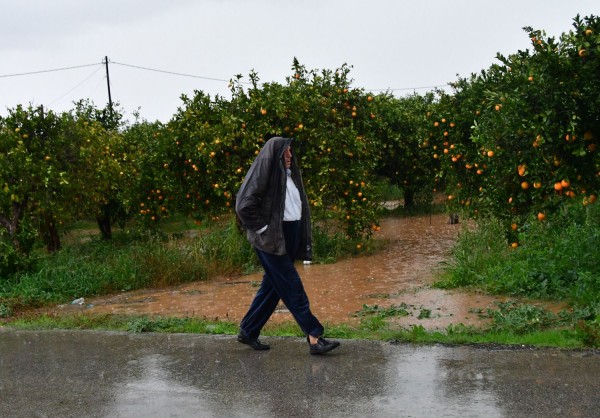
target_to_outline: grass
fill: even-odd
[[[399,328],[391,326],[382,321],[375,328],[372,321],[366,321],[355,327],[345,324],[335,325],[325,324],[327,337],[341,339],[355,339],[422,344],[463,344],[548,347],[567,349],[588,349],[595,346],[588,343],[579,329],[550,329],[534,330],[523,333],[516,333],[510,329],[484,330],[459,325],[451,326],[443,330],[428,331],[423,326],[415,326],[408,328]],[[45,314],[33,316],[23,316],[12,320],[8,326],[18,329],[35,330],[66,329],[112,331],[120,331],[136,333],[146,332],[167,333],[192,333],[226,335],[237,335],[240,326],[236,323],[225,321],[213,321],[197,318],[186,318],[110,315],[93,315],[79,314],[57,315]],[[280,324],[268,324],[262,332],[264,336],[302,337],[302,332],[294,322],[287,322]]]

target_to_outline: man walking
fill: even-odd
[[[322,354],[338,347],[340,342],[325,340],[322,336],[325,329],[310,310],[309,302],[300,277],[294,265],[296,259],[308,260],[312,257],[310,211],[299,168],[293,157],[291,145],[293,138],[273,137],[266,142],[248,171],[237,195],[236,212],[249,241],[254,248],[264,269],[264,274],[262,282],[247,313],[241,322],[238,340],[256,350],[268,350],[270,346],[261,342],[258,338],[261,330],[272,314],[281,298],[306,336],[310,354]]]

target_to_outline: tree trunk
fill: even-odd
[[[111,215],[110,207],[110,203],[102,206],[101,209],[101,214],[96,217],[97,223],[99,227],[101,234],[103,240],[109,240],[112,238]]]
[[[47,250],[50,254],[60,250],[61,246],[60,236],[55,222],[52,214],[45,214],[43,219],[44,227],[42,233],[44,241],[46,245]]]
[[[26,197],[20,202],[13,202],[12,207],[12,216],[10,216],[10,220],[7,216],[0,214],[0,223],[7,231],[12,242],[14,250],[20,253],[24,250],[19,239],[19,233],[21,221],[24,215],[25,211],[28,201],[28,196],[24,196]]]
[[[414,206],[414,191],[411,189],[405,188],[404,191],[404,206],[405,208]]]

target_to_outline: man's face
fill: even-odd
[[[291,146],[290,148],[289,146],[285,148],[284,153],[284,160],[285,168],[290,168],[291,166],[292,155],[291,150]]]

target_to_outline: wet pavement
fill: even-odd
[[[182,334],[141,334],[86,331],[23,331],[0,327],[0,417],[379,417],[598,417],[600,409],[600,353],[591,351],[577,351],[433,346],[420,346],[369,341],[343,340],[340,348],[324,356],[310,356],[305,341],[298,338],[268,337],[263,339],[273,347],[266,352],[256,352],[237,342],[234,336],[217,336]]]

